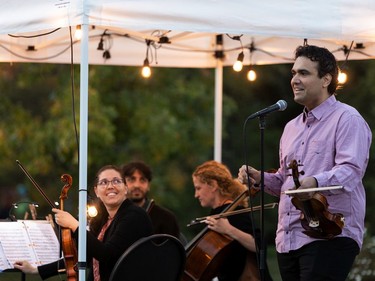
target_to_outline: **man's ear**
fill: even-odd
[[[328,88],[329,84],[330,85],[332,81],[332,75],[328,73],[324,75],[323,78],[323,86],[324,88]]]

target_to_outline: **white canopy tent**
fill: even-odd
[[[232,65],[243,46],[245,54],[244,63],[250,63],[250,49],[252,48],[252,64],[264,64],[290,62],[296,46],[302,44],[305,37],[310,44],[324,46],[333,51],[339,60],[345,59],[346,55],[344,46],[348,47],[354,41],[354,48],[349,59],[366,59],[375,57],[375,22],[373,18],[375,11],[375,2],[367,0],[319,0],[313,1],[299,0],[288,0],[281,3],[276,0],[260,1],[230,0],[198,0],[178,1],[174,0],[140,1],[121,0],[115,1],[93,0],[41,0],[28,3],[21,0],[1,0],[0,5],[0,62],[39,62],[70,63],[70,40],[68,27],[72,25],[74,33],[76,26],[85,24],[89,25],[89,64],[125,65],[142,65],[146,52],[145,39],[152,40],[151,49],[157,50],[157,57],[151,62],[151,66],[186,67],[216,67],[217,61],[214,56],[217,34],[228,34],[223,36],[223,48],[225,52],[224,65]],[[81,63],[80,41],[74,41],[74,63]],[[103,51],[96,50],[101,38],[104,42],[103,48],[111,53],[111,59],[103,60]],[[239,36],[241,41],[230,39]]]
[[[146,53],[148,41],[151,66],[216,68],[215,107],[215,159],[220,160],[221,138],[221,108],[222,66],[232,65],[240,52],[244,50],[244,64],[257,64],[286,63],[291,61],[295,47],[302,44],[306,38],[308,43],[326,47],[334,53],[338,60],[351,59],[367,59],[375,57],[375,2],[370,0],[287,0],[283,1],[273,0],[264,1],[238,0],[151,0],[119,0],[115,1],[95,0],[41,0],[25,2],[24,0],[1,0],[0,5],[0,62],[35,62],[70,63],[70,25],[74,33],[76,26],[81,26],[83,32],[82,39],[77,41],[73,38],[73,62],[81,65],[80,94],[80,113],[79,214],[80,223],[79,244],[79,262],[86,262],[86,222],[87,170],[88,64],[127,65],[142,66]],[[222,46],[217,44],[217,34],[223,34]],[[84,280],[85,270],[82,266],[79,273],[80,280]],[[111,58],[103,59],[103,52],[110,53]],[[96,49],[103,38],[103,50]],[[225,58],[217,58],[221,50]],[[348,54],[348,48],[353,43],[353,47]]]

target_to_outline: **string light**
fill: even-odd
[[[143,63],[142,71],[141,72],[143,77],[145,78],[149,78],[151,75],[151,70],[149,61],[148,56],[149,58],[149,52],[150,46],[152,42],[151,40],[146,39],[146,43],[147,47],[146,52],[146,57]]]
[[[226,35],[231,39],[237,41],[239,41],[241,46],[241,51],[238,55],[236,62],[233,65],[233,70],[237,72],[240,72],[242,70],[243,66],[244,54],[243,49],[243,45],[241,39],[241,38],[243,35],[244,34],[237,36],[231,36],[227,34]]]
[[[98,211],[94,205],[88,205],[87,208],[87,215],[91,218],[96,217],[98,213]]]
[[[255,48],[253,38],[249,48],[250,56],[250,64],[249,71],[247,73],[247,77],[248,81],[252,82],[256,80],[257,76],[257,75],[253,68],[252,61],[252,57],[253,53],[256,49]]]
[[[243,47],[241,40],[242,35],[232,37],[226,34],[229,38],[240,42],[242,51],[238,55],[237,60],[232,67],[236,71],[241,71],[243,67],[244,54],[243,49],[250,49],[250,58],[254,51],[260,52],[272,57],[275,57],[286,61],[293,62],[294,58],[279,56],[271,52],[264,49],[255,48],[253,38],[250,45],[247,44]],[[111,59],[111,54],[109,51],[112,45],[112,39],[119,36],[135,40],[140,42],[134,35],[134,37],[128,34],[109,33],[107,28],[100,36],[100,40],[98,43],[97,50],[103,51],[103,59]],[[147,51],[146,58],[143,63],[142,71],[142,77],[149,78],[152,74],[150,63],[155,63],[152,54],[150,59],[148,54],[150,45],[156,42],[160,44],[159,47],[163,44],[172,44],[170,38],[162,34],[157,41],[146,40],[147,46]],[[350,47],[345,45],[333,52],[343,51],[346,57],[344,65],[347,63],[350,52],[357,52],[371,58],[371,55],[358,50],[366,49],[363,43],[356,43],[353,51],[352,47],[354,42],[352,40]],[[221,43],[217,43],[217,50],[215,50],[215,57],[221,59],[225,57],[226,52],[232,51],[234,50],[223,50],[223,39],[221,34],[217,39]],[[58,56],[60,53],[53,56],[40,58],[25,57],[4,46],[1,47],[14,56],[24,59],[41,61],[50,59]],[[43,36],[57,31],[61,29],[59,28],[47,33],[39,34],[30,36],[22,35],[17,35],[7,34],[10,36],[16,38],[30,38]],[[338,77],[338,82],[342,84],[346,83],[348,79],[348,75],[341,70]],[[257,79],[257,73],[251,68],[247,73],[247,78],[249,81],[253,81]],[[75,31],[74,36],[77,40],[81,39],[82,35],[81,25],[77,25]],[[36,52],[37,50],[36,46],[32,45],[29,45],[25,47],[28,52]],[[303,42],[303,45],[308,45],[308,41],[306,37]],[[180,51],[187,51],[183,49],[177,50]],[[196,52],[201,50],[192,50]],[[237,52],[240,48],[236,48]]]
[[[348,59],[348,58],[352,49],[354,41],[352,41],[350,46],[348,49],[346,45],[344,45],[342,49],[344,53],[346,56],[345,60],[342,65],[340,69],[339,70],[338,78],[337,79],[339,84],[345,84],[347,81],[347,75],[344,71],[345,68],[346,70],[346,66]]]
[[[81,25],[77,25],[76,28],[75,33],[74,35],[75,39],[80,40],[82,38],[82,34]]]
[[[238,54],[237,60],[234,64],[233,67],[234,71],[239,72],[242,70],[243,66],[244,53],[242,52]]]
[[[107,34],[107,28],[100,37],[100,40],[97,47],[97,50],[102,51],[103,51],[102,57],[106,60],[111,58],[110,50],[112,46],[112,39],[111,34]]]
[[[148,59],[147,57],[144,61],[142,69],[142,76],[145,78],[149,78],[151,75],[151,68],[150,68]]]
[[[347,81],[347,74],[345,72],[341,71],[340,70],[338,77],[338,83],[341,84],[345,84]]]
[[[257,77],[257,75],[255,71],[251,68],[250,69],[247,74],[247,79],[251,82],[255,81]]]
[[[97,50],[99,50],[103,51],[104,49],[104,43],[103,36],[101,36],[100,41],[98,44]]]
[[[103,53],[103,55],[102,55],[105,60],[112,58],[111,57],[109,50],[105,50]]]

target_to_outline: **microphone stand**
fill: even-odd
[[[266,253],[264,231],[264,130],[266,126],[265,117],[265,115],[260,115],[259,117],[260,139],[260,174],[261,172],[260,189],[261,194],[260,197],[260,223],[261,227],[260,240],[260,258],[259,256],[260,262],[259,260],[260,274],[261,280],[265,280],[265,274],[266,270],[265,265],[265,259]]]

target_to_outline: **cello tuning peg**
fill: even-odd
[[[298,172],[301,174],[299,175],[304,175],[306,173],[303,171]]]

